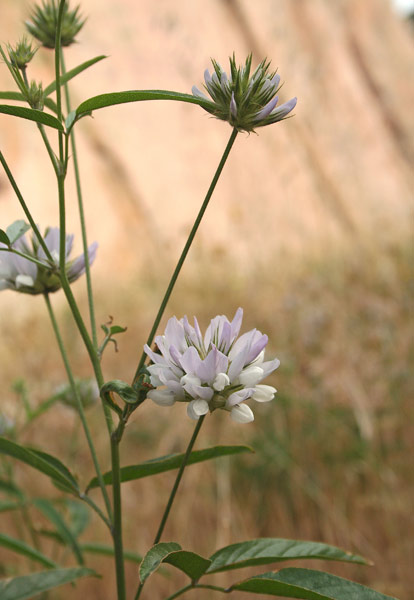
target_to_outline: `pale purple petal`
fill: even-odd
[[[231,328],[232,332],[231,336],[233,341],[239,334],[242,322],[243,316],[243,308],[239,307],[236,312],[234,317],[231,323]]]
[[[198,376],[198,370],[201,363],[201,359],[195,347],[191,346],[184,353],[181,357],[180,363],[183,369],[186,373],[194,374]]]
[[[278,96],[276,95],[273,99],[268,102],[263,109],[256,113],[255,120],[255,121],[259,121],[263,119],[268,116],[275,107],[277,104],[278,100]]]
[[[203,98],[201,99],[209,100],[206,95],[197,88],[197,86],[193,85],[192,88],[192,94],[196,97]]]
[[[253,395],[254,391],[255,390],[250,388],[246,388],[235,392],[228,397],[226,404],[227,407],[231,407],[244,401]]]
[[[273,117],[277,117],[281,119],[288,115],[295,107],[297,103],[297,98],[295,97],[283,104],[279,107],[271,112],[271,116]]]
[[[271,79],[271,83],[272,83],[275,89],[277,89],[279,85],[280,81],[281,78],[279,74],[275,74],[273,78]]]
[[[267,377],[268,375],[278,368],[280,364],[280,360],[276,358],[274,360],[270,361],[263,362],[259,365],[263,370],[263,378]]]

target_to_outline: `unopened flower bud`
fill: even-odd
[[[21,39],[14,47],[7,43],[7,49],[11,65],[19,69],[24,70],[29,62],[31,61],[35,54],[37,50],[32,48],[31,42],[28,42],[27,38],[24,35]]]
[[[154,401],[157,405],[162,406],[172,406],[175,402],[175,395],[172,391],[165,389],[160,390],[158,389],[148,391],[147,397]]]
[[[248,405],[243,404],[241,405],[237,405],[232,408],[230,416],[233,421],[243,424],[248,423],[254,421],[254,415],[252,411]]]
[[[42,0],[42,6],[36,6],[31,15],[30,20],[26,22],[26,26],[30,34],[41,42],[44,47],[55,49],[56,30],[57,28],[59,3],[55,0]],[[74,43],[76,36],[85,23],[85,19],[82,19],[79,14],[79,5],[73,10],[69,9],[68,2],[66,2],[63,9],[62,25],[61,30],[61,46],[68,46]]]
[[[260,384],[256,386],[252,398],[258,402],[268,402],[272,400],[274,396],[277,391],[274,387],[268,385]]]

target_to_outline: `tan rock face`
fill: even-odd
[[[258,248],[261,262],[283,248],[295,252],[307,251],[310,246],[350,241],[355,235],[376,236],[380,230],[402,235],[407,228],[410,194],[408,164],[413,115],[409,104],[409,69],[413,52],[409,29],[389,11],[385,2],[344,0],[339,2],[286,0],[275,2],[217,1],[186,0],[179,2],[87,1],[82,8],[88,19],[76,45],[65,51],[68,68],[103,52],[109,57],[76,79],[72,86],[72,105],[100,92],[128,89],[172,89],[188,93],[193,83],[200,85],[211,55],[224,65],[233,49],[241,60],[252,50],[256,61],[267,55],[283,77],[283,99],[296,95],[299,99],[294,118],[258,131],[259,136],[240,135],[203,225],[200,242],[208,248],[241,255],[244,269],[257,259],[252,248]],[[149,102],[100,110],[77,126],[90,236],[101,243],[99,271],[118,264],[122,254],[122,277],[134,263],[140,264],[146,254],[141,249],[125,259],[131,247],[145,240],[145,252],[164,253],[181,245],[204,195],[231,129],[224,123],[216,121],[198,107],[179,103]],[[56,188],[50,182],[51,170],[34,124],[0,116],[2,147],[39,223],[57,223]],[[26,17],[25,3],[5,1],[2,18],[2,39],[15,40],[21,31],[19,22]],[[47,82],[53,78],[52,54],[40,49],[28,76]],[[4,224],[20,216],[20,210],[2,175],[0,200]],[[73,183],[68,185],[68,229],[78,231]],[[2,89],[13,89],[5,67],[0,70]]]

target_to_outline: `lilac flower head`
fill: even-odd
[[[48,260],[44,251],[39,244],[37,239],[33,234],[30,241],[23,235],[10,246],[16,250],[32,257],[43,263],[42,266],[12,252],[0,251],[0,290],[9,289],[34,295],[54,292],[62,287],[58,273],[59,263],[60,232],[58,228],[47,228],[44,235],[44,241],[53,259],[53,264]],[[73,242],[73,235],[67,235],[65,251],[66,257],[66,272],[69,282],[73,282],[85,272],[85,256],[81,255],[74,259],[70,259]],[[92,264],[95,258],[98,244],[95,242],[88,247],[89,264]],[[8,247],[0,242],[0,248]]]
[[[206,101],[202,105],[204,109],[219,119],[227,121],[234,127],[240,131],[253,131],[257,128],[284,120],[296,105],[298,99],[294,98],[279,106],[277,93],[280,88],[280,76],[275,72],[269,72],[270,63],[266,59],[261,62],[250,77],[252,56],[248,56],[244,66],[236,66],[234,53],[230,60],[230,75],[226,74],[218,63],[212,58],[214,70],[212,76],[207,69],[204,75],[205,83],[204,87],[210,96],[212,101],[194,85],[192,89],[193,95]]]
[[[242,321],[243,311],[239,308],[231,322],[223,315],[215,316],[203,336],[196,318],[194,318],[194,327],[189,324],[187,317],[178,320],[175,316],[168,321],[164,335],[154,338],[159,352],[155,352],[145,345],[144,350],[153,363],[148,368],[154,389],[147,394],[157,405],[170,406],[177,401],[188,402],[187,413],[190,418],[195,419],[219,408],[230,411],[232,419],[243,424],[254,420],[253,413],[245,401],[250,398],[262,403],[273,399],[277,389],[259,383],[279,366],[280,360],[264,361],[264,350],[269,338],[255,329],[239,336]]]

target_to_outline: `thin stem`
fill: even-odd
[[[184,262],[191,246],[196,233],[206,210],[217,183],[238,133],[237,129],[233,129],[230,138],[228,142],[202,205],[188,238],[178,262],[170,281],[148,338],[147,343],[150,347],[158,327],[175,284]],[[133,380],[136,381],[147,357],[143,351]]]
[[[80,494],[79,498],[89,505],[98,515],[105,523],[112,532],[112,525],[111,523],[101,510],[89,497],[84,494]]]
[[[165,600],[173,600],[184,594],[186,592],[192,589],[208,589],[224,593],[229,593],[230,590],[216,586],[212,585],[204,584],[189,584],[176,592],[167,598]]]
[[[119,455],[119,441],[115,433],[111,437],[111,450],[112,472],[113,506],[114,511],[113,528],[113,537],[115,557],[116,577],[117,584],[118,600],[126,600],[125,578],[123,550],[122,533],[122,515],[121,492],[120,466]]]
[[[62,109],[61,86],[61,55],[62,51],[61,42],[61,32],[64,8],[66,0],[60,0],[56,26],[55,49],[55,71],[56,93],[57,119],[61,122],[62,120]],[[60,129],[58,133],[59,147],[60,170],[63,168],[63,138],[64,134]]]
[[[187,465],[188,460],[197,437],[205,418],[205,414],[199,418],[196,425],[179,470],[172,490],[166,507],[158,530],[153,543],[157,544],[160,540],[164,529],[173,503],[185,468]]]
[[[21,252],[13,248],[6,247],[6,248],[1,247],[0,250],[2,252],[8,252],[22,257],[29,261],[34,263],[39,266],[45,268],[49,268],[50,266],[39,260],[30,255]]]
[[[76,400],[80,417],[85,434],[92,458],[97,476],[104,500],[109,518],[112,521],[112,512],[110,503],[106,488],[101,471],[92,439],[87,422],[82,402],[79,395],[63,341],[53,309],[48,294],[45,294],[44,296],[48,312],[56,338],[68,378],[72,392]]]
[[[38,124],[38,128],[40,132],[46,148],[53,166],[56,175],[58,175],[58,162],[56,158],[55,154],[51,146],[43,125],[42,124]]]
[[[95,314],[93,298],[91,273],[89,260],[88,247],[85,216],[84,212],[82,191],[79,166],[74,129],[71,129],[70,137],[74,170],[76,186],[78,201],[78,205],[82,236],[83,249],[85,260],[85,271],[90,318],[92,338],[93,343],[96,349],[98,347],[97,338]],[[71,113],[71,107],[68,82],[64,84],[67,113]],[[63,50],[61,55],[62,75],[66,75],[66,70]]]
[[[168,501],[159,527],[153,543],[153,545],[157,544],[160,540],[163,532],[171,509],[180,483],[184,470],[187,465],[193,447],[205,418],[204,414],[198,420],[189,443],[184,456]],[[134,600],[138,600],[141,594],[144,584],[140,583],[135,596]]]
[[[52,256],[34,220],[22,195],[13,176],[1,151],[0,152],[0,161],[5,171],[11,185],[33,230],[38,240],[40,245],[44,251],[48,259],[53,263],[54,261]]]

